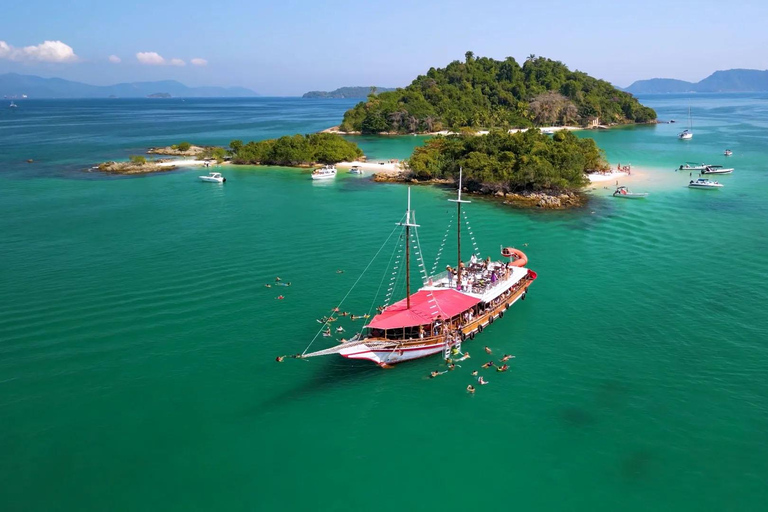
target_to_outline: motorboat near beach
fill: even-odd
[[[614,197],[617,197],[631,199],[639,199],[647,197],[649,193],[641,193],[631,192],[628,188],[624,186],[619,186],[613,194]]]
[[[211,172],[205,176],[199,176],[199,179],[206,182],[224,183],[227,180],[218,172]]]
[[[350,170],[349,171],[350,174],[361,175],[364,173],[361,167],[359,166],[352,166]]]
[[[457,198],[449,201],[456,203],[456,218],[452,218],[446,231],[443,247],[450,233],[457,232],[457,250],[455,267],[447,266],[444,272],[436,273],[442,248],[438,252],[432,271],[428,273],[422,257],[414,212],[411,208],[409,187],[407,211],[378,252],[377,256],[395,235],[395,247],[382,279],[377,277],[365,281],[362,275],[354,284],[368,282],[374,291],[377,283],[388,277],[390,286],[383,304],[357,334],[333,347],[310,352],[309,349],[320,334],[329,331],[329,322],[339,318],[323,318],[323,325],[303,352],[292,357],[303,359],[328,355],[339,355],[345,358],[367,360],[385,368],[398,363],[441,353],[445,359],[460,349],[463,341],[470,340],[504,316],[505,312],[520,299],[525,300],[528,288],[538,276],[535,272],[526,268],[528,260],[524,252],[512,247],[501,248],[501,260],[481,259],[462,205],[471,202],[461,199],[461,172]],[[465,262],[461,258],[461,228],[465,226],[471,236],[472,257]],[[421,287],[412,294],[410,273],[413,257],[421,279]],[[405,282],[405,297],[395,303],[390,303],[396,284]],[[344,299],[333,311],[343,318],[348,312],[340,312]],[[371,304],[371,313],[378,298],[378,291]],[[369,315],[351,315],[351,319],[369,317]],[[287,356],[279,356],[276,360],[281,361]]]
[[[696,180],[691,180],[688,185],[689,188],[714,189],[723,187],[723,185],[716,181],[713,181],[706,178],[699,178]]]
[[[716,174],[723,175],[732,174],[734,170],[733,168],[725,168],[719,165],[712,165],[707,167],[701,171],[701,174]]]
[[[711,166],[703,163],[699,164],[689,162],[681,165],[677,170],[682,171],[702,171]]]
[[[332,165],[327,165],[313,171],[311,176],[313,180],[332,179],[336,177],[337,171],[336,167]]]
[[[732,150],[728,149],[727,148],[724,152],[724,156],[732,156],[733,153]]]

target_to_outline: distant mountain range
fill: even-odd
[[[160,94],[175,97],[251,97],[258,95],[250,89],[239,87],[189,87],[177,81],[172,80],[164,81],[123,83],[107,86],[98,86],[56,78],[44,78],[37,76],[9,73],[0,75],[0,97],[21,97],[25,95],[29,98],[106,98],[110,97],[127,98],[145,97]]]
[[[623,90],[636,94],[703,92],[768,92],[768,70],[732,69],[717,71],[706,78],[696,83],[673,79],[658,78],[637,81]]]
[[[306,98],[328,98],[337,99],[341,98],[356,99],[365,99],[370,93],[372,87],[360,86],[358,87],[342,87],[330,92],[324,91],[311,91],[306,93],[301,97]],[[376,87],[377,94],[384,92],[394,91],[396,89],[392,88]]]

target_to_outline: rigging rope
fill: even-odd
[[[482,259],[482,257],[476,242],[475,237],[470,226],[467,215],[465,210],[462,211],[467,229],[470,236],[472,242],[475,255],[480,259]]]
[[[430,275],[434,276],[444,248],[452,226],[453,218],[454,217],[450,217],[449,223],[442,241],[437,253],[433,266],[430,272]]]
[[[400,226],[396,225],[385,241],[368,264],[344,297],[338,305],[333,309],[338,309],[343,303],[368,270],[372,264],[389,241],[391,237]],[[320,330],[316,334],[304,350],[300,356],[304,356],[313,343],[329,323],[327,319],[321,326]],[[333,312],[332,312],[329,318],[333,316]],[[400,221],[405,217],[405,216],[404,214]]]

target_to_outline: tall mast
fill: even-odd
[[[460,173],[459,178],[457,199],[451,199],[450,202],[455,202],[457,205],[457,286],[457,290],[461,284],[461,203],[470,203],[470,201],[461,200],[462,184],[462,169],[460,166]]]
[[[413,227],[415,228],[419,226],[411,222],[411,214],[410,187],[408,187],[408,195],[406,217],[406,222],[399,224],[405,227],[406,267],[406,303],[407,309],[410,309],[410,228]]]

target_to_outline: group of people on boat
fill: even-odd
[[[510,270],[508,264],[497,262],[493,262],[490,256],[485,260],[481,260],[473,254],[468,265],[461,261],[457,267],[446,266],[447,284],[448,288],[453,288],[455,283],[458,290],[467,291],[471,293],[483,293],[501,281],[506,281],[510,276]],[[461,271],[462,280],[461,284],[457,282],[459,270]],[[429,285],[436,286],[440,286],[439,282],[436,284],[432,279]]]

